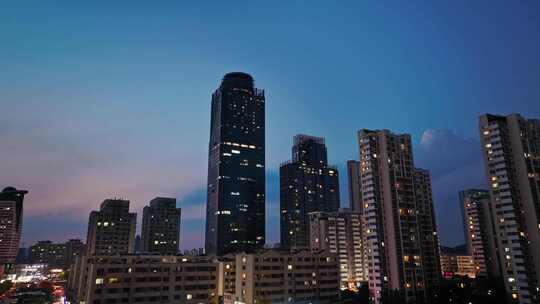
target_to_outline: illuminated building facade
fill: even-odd
[[[38,242],[29,248],[29,262],[33,264],[45,264],[49,267],[65,268],[69,268],[75,259],[75,258],[84,254],[85,246],[81,240],[77,239],[72,239],[64,243],[54,243],[48,240]]]
[[[15,261],[18,252],[22,231],[23,205],[24,196],[29,192],[24,190],[18,190],[12,187],[5,187],[0,194],[0,275],[4,274],[5,270],[9,270]]]
[[[97,256],[77,258],[67,282],[67,290],[76,303],[92,303],[96,304],[117,303],[169,303],[192,304],[242,303],[246,304],[267,303],[312,303],[327,304],[336,303],[339,299],[339,279],[336,256],[325,251],[313,252],[309,250],[295,251],[261,250],[256,253],[244,253],[230,254],[221,257],[209,256],[186,256],[170,255],[132,254]]]
[[[298,248],[309,248],[310,244],[309,223],[309,213],[317,211],[330,212],[338,211],[340,203],[338,169],[328,165],[327,156],[327,150],[324,138],[305,135],[295,135],[292,151],[292,160],[280,165],[280,218],[281,236],[280,240],[282,248],[287,249]]]
[[[307,303],[330,304],[338,302],[339,298],[339,276],[336,256],[325,251],[312,252],[311,250],[294,250],[290,251],[272,250],[266,250],[253,254],[247,254],[241,253],[231,257],[230,261],[224,261],[221,269],[225,270],[222,277],[227,279],[228,284],[222,284],[224,293],[233,303],[255,304],[260,303]]]
[[[33,264],[46,264],[51,267],[64,267],[66,263],[66,254],[67,252],[65,244],[55,243],[48,240],[44,241],[39,241],[35,244],[30,247],[30,262]]]
[[[236,72],[225,75],[220,86],[212,95],[211,126],[209,147],[207,195],[206,234],[206,253],[222,255],[233,252],[246,251],[250,252],[262,248],[265,243],[265,98],[264,91],[254,87],[254,80],[249,74]]]
[[[433,206],[428,172],[414,167],[411,139],[409,134],[394,134],[387,130],[363,130],[359,131],[358,135],[360,155],[361,196],[364,204],[362,214],[365,227],[363,244],[366,248],[366,259],[370,292],[376,303],[380,302],[382,294],[388,290],[398,290],[407,301],[424,304],[434,293],[438,286],[440,276],[437,233],[433,216]]]
[[[337,212],[328,213],[324,212],[314,212],[310,213],[310,240],[311,248],[315,250],[326,250],[330,253],[335,254],[337,258],[340,275],[340,288],[345,289],[357,289],[361,283],[367,282],[367,270],[364,264],[364,246],[362,246],[362,235],[361,214],[352,212],[348,210],[341,210]]]
[[[120,199],[108,199],[102,202],[99,211],[94,211],[90,212],[87,237],[87,256],[98,255],[111,255],[131,253],[134,251],[134,247],[136,223],[136,213],[129,213],[129,201]]]
[[[169,303],[192,304],[218,304],[218,263],[212,257],[186,257],[171,255],[143,255],[96,256],[79,259],[69,277],[67,288],[72,295],[76,303],[127,303]]]
[[[460,207],[462,212],[465,236],[468,254],[472,256],[475,266],[476,276],[487,276],[494,277],[499,275],[499,263],[496,256],[496,242],[494,228],[494,224],[492,220],[492,213],[490,207],[490,196],[488,190],[476,189],[468,189],[459,192],[460,202]]]
[[[455,275],[463,276],[467,276],[471,278],[475,278],[477,274],[476,265],[472,256],[468,255],[442,254],[440,258],[441,270],[444,277],[448,279],[452,278]]]
[[[152,200],[149,205],[144,207],[142,221],[142,235],[141,239],[142,245],[142,252],[149,253],[159,253],[165,255],[169,254],[173,255],[178,253],[180,238],[181,209],[176,207],[176,198],[167,198],[159,197]]]
[[[526,304],[540,302],[540,158],[540,120],[526,119],[518,114],[512,114],[508,116],[501,116],[486,114],[479,117],[479,127],[487,180],[490,188],[491,202],[491,209],[495,230],[497,252],[506,289],[512,301]]]

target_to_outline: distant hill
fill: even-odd
[[[441,254],[454,255],[467,255],[467,248],[466,244],[462,244],[454,247],[451,247],[441,246]]]

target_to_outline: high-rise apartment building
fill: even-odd
[[[176,207],[176,198],[167,198],[159,197],[153,199],[148,206],[144,206],[142,221],[142,235],[141,239],[142,245],[142,251],[148,253],[159,253],[165,255],[173,255],[178,253],[180,238],[181,209]]]
[[[1,275],[12,266],[15,261],[18,252],[22,231],[23,205],[24,196],[29,192],[24,190],[18,190],[12,187],[5,187],[0,194],[0,275]]]
[[[479,127],[487,180],[490,188],[491,200],[491,209],[495,230],[497,253],[500,260],[501,272],[507,292],[514,303],[538,303],[540,299],[540,152],[540,121],[535,119],[526,119],[518,114],[512,114],[508,116],[486,114],[479,117]]]
[[[327,150],[324,138],[305,135],[295,135],[292,151],[292,160],[280,165],[280,204],[281,246],[286,249],[297,248],[308,248],[310,244],[309,223],[309,213],[317,211],[332,212],[338,211],[340,204],[338,170],[334,167],[328,165],[327,156]]]
[[[347,160],[348,185],[349,203],[349,208],[354,212],[362,212],[362,205],[360,179],[360,162],[355,160]]]
[[[134,246],[136,223],[136,213],[129,213],[129,201],[120,199],[107,199],[102,202],[99,211],[94,211],[90,212],[87,237],[87,253],[88,257],[94,255],[111,255],[131,253],[134,251]]]
[[[340,287],[343,289],[357,289],[363,282],[367,282],[368,273],[364,263],[364,246],[362,246],[362,235],[361,214],[352,212],[348,210],[341,210],[338,212],[314,212],[310,213],[310,240],[311,248],[315,250],[327,250],[328,252],[337,256],[338,264],[340,275]]]
[[[369,288],[375,301],[379,304],[383,293],[389,290],[399,290],[405,300],[417,303],[426,303],[437,289],[439,273],[434,275],[433,271],[438,268],[438,243],[433,214],[433,205],[427,172],[414,168],[411,139],[409,134],[394,134],[387,130],[364,130],[359,131],[358,135],[360,155],[360,172],[361,195],[363,202],[364,241],[369,277]]]
[[[499,276],[499,264],[496,254],[496,240],[490,205],[490,196],[488,190],[478,189],[468,189],[459,192],[460,202],[460,207],[463,218],[464,231],[468,254],[472,256],[475,267],[476,276],[488,276],[492,277]]]
[[[212,96],[211,128],[209,146],[206,224],[206,253],[220,255],[233,252],[246,251],[252,251],[262,248],[265,243],[265,98],[264,91],[254,87],[254,80],[249,74],[236,72],[225,75],[221,84]]]
[[[414,173],[414,191],[416,203],[416,209],[417,213],[416,218],[418,220],[422,261],[424,276],[424,286],[428,293],[428,297],[431,297],[434,292],[439,288],[441,276],[439,240],[436,227],[435,214],[432,192],[430,171],[423,169],[415,168]]]

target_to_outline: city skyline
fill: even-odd
[[[225,72],[240,71],[250,73],[267,93],[267,237],[269,244],[279,241],[279,163],[288,157],[292,135],[303,133],[325,137],[329,150],[329,163],[337,165],[342,174],[340,183],[342,207],[348,206],[346,160],[357,159],[356,132],[363,128],[386,128],[401,133],[411,133],[418,166],[431,170],[437,219],[442,244],[455,245],[463,242],[460,218],[458,191],[467,188],[486,187],[477,124],[479,115],[485,113],[506,115],[515,112],[531,118],[540,117],[540,91],[537,87],[540,44],[531,36],[540,29],[538,20],[524,18],[534,6],[514,4],[512,16],[504,13],[505,5],[459,4],[463,14],[459,18],[445,11],[445,4],[424,7],[419,13],[406,5],[399,5],[397,12],[374,4],[358,7],[356,17],[339,5],[328,8],[338,16],[343,13],[344,22],[331,18],[333,26],[317,25],[323,11],[314,7],[299,18],[306,24],[282,36],[281,32],[291,21],[272,29],[250,16],[255,28],[241,34],[238,40],[253,41],[247,37],[258,31],[277,40],[277,46],[255,40],[270,49],[257,56],[258,49],[242,42],[243,51],[229,44],[220,55],[212,52],[214,45],[196,39],[195,31],[165,30],[172,24],[178,29],[190,23],[199,25],[210,40],[222,41],[216,23],[202,26],[193,17],[182,23],[178,6],[163,6],[144,13],[145,6],[134,5],[135,16],[158,16],[170,9],[163,21],[153,20],[146,29],[130,18],[123,24],[114,19],[123,15],[113,8],[102,25],[84,18],[68,31],[61,26],[75,22],[80,13],[50,21],[39,14],[42,10],[51,12],[52,7],[42,4],[25,10],[28,15],[38,18],[34,23],[24,24],[25,18],[2,16],[14,42],[5,48],[10,56],[0,59],[7,72],[1,74],[0,103],[3,109],[10,109],[0,123],[0,135],[7,148],[0,149],[0,170],[0,185],[29,190],[25,203],[23,239],[27,246],[41,239],[60,241],[85,236],[87,215],[104,199],[119,196],[130,199],[141,223],[142,207],[152,198],[158,196],[176,197],[183,211],[181,249],[203,247],[206,192],[206,155],[211,93]],[[103,36],[105,43],[83,51],[85,39],[74,37],[75,29],[87,39],[96,39],[107,24],[119,30]],[[440,12],[447,24],[437,23],[433,14],[427,19],[435,25],[433,30],[417,33],[425,23],[420,19],[425,12]],[[74,4],[66,6],[86,11],[90,16],[99,16],[100,4],[79,7]],[[44,23],[52,44],[34,35],[39,22]],[[410,43],[392,51],[393,42],[383,34],[396,35]],[[383,35],[363,32],[361,27],[369,24],[382,28]],[[132,37],[114,41],[118,36],[142,30],[141,39]],[[185,41],[193,41],[203,52],[195,53],[196,47],[183,51]],[[292,5],[284,12],[285,17],[301,10],[302,6]],[[402,14],[408,15],[405,21],[382,22]],[[231,21],[231,30],[240,29],[243,23]],[[340,59],[332,46],[339,46],[345,57]],[[383,21],[372,17],[363,22],[358,20],[379,13]],[[268,8],[264,16],[270,16],[280,8]],[[310,55],[305,48],[317,44],[318,48]],[[155,30],[163,31],[160,37],[150,38]],[[144,45],[132,55],[122,58],[130,51]],[[13,13],[22,15],[21,8],[13,7]],[[506,57],[512,57],[512,66],[504,63]],[[322,33],[321,38],[309,33],[317,30]],[[496,49],[503,40],[506,50]],[[465,31],[472,25],[477,25],[469,34]],[[474,13],[485,8],[482,17]],[[360,39],[349,38],[359,32]],[[246,10],[260,10],[247,5]],[[454,52],[442,51],[449,46]],[[495,28],[477,26],[483,23]],[[331,46],[319,46],[318,41]]]

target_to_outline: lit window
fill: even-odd
[[[240,151],[238,150],[234,150],[234,149],[230,151],[234,154],[240,154]]]
[[[118,283],[120,281],[119,278],[115,277],[110,278],[108,279],[108,283]]]
[[[186,297],[187,300],[191,300],[193,298],[192,294],[187,294]]]
[[[100,285],[104,283],[104,279],[102,278],[96,278],[96,282],[95,280],[96,285]]]
[[[290,263],[288,266],[288,270],[292,270],[293,268],[293,267]]]

